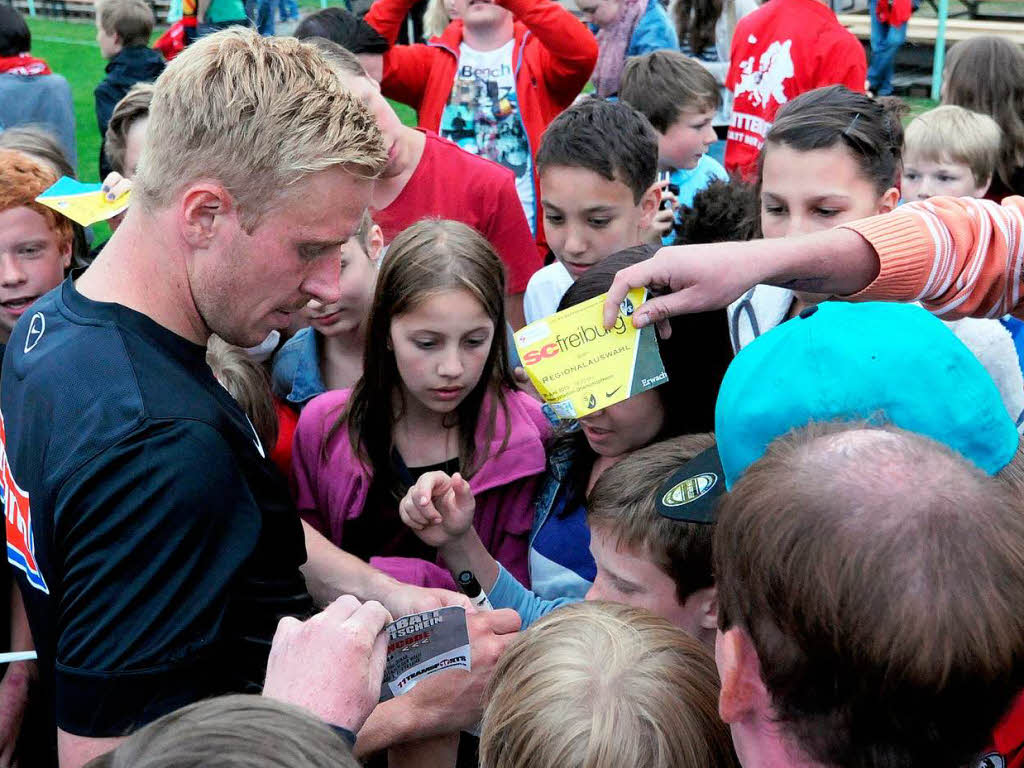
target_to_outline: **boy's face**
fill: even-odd
[[[904,161],[901,190],[904,201],[909,202],[927,199],[934,196],[973,197],[982,197],[987,192],[990,179],[981,184],[976,181],[970,167],[964,163],[955,162],[947,157],[938,159],[928,158],[909,152]]]
[[[684,110],[676,120],[667,129],[665,133],[658,132],[659,167],[664,170],[673,169],[693,169],[717,138],[711,122],[717,110],[710,109],[702,111]]]
[[[97,14],[96,23],[97,34],[96,39],[101,51],[101,55],[106,59],[110,59],[121,51],[123,47],[119,37],[116,33],[111,34],[106,32],[103,28]]]
[[[609,601],[647,609],[695,637],[700,637],[702,632],[699,610],[688,600],[684,603],[679,603],[675,581],[652,560],[649,553],[632,549],[618,543],[615,537],[597,527],[591,529],[590,550],[597,566],[597,575],[585,599]]]
[[[368,249],[364,250],[357,238],[353,237],[341,247],[340,264],[339,298],[337,302],[324,304],[313,298],[302,312],[312,327],[325,336],[333,336],[356,331],[367,319],[372,303],[377,274],[377,262],[383,246],[383,236],[379,227],[374,225],[367,236]]]
[[[564,265],[575,280],[591,266],[616,252],[642,243],[641,231],[648,226],[657,209],[658,193],[654,186],[645,193],[639,204],[635,203],[632,190],[622,181],[606,179],[594,171],[579,167],[545,166],[540,174],[541,201],[544,214],[544,227],[548,244],[557,259]]]
[[[511,13],[501,6],[496,4],[493,0],[453,0],[453,6],[456,14],[454,18],[461,18],[466,26],[481,29],[498,27],[511,17]]]
[[[387,99],[382,96],[379,83],[371,78],[338,73],[338,77],[343,87],[362,102],[373,115],[382,134],[388,153],[388,163],[381,175],[384,178],[390,178],[400,174],[406,168],[408,161],[403,162],[399,140],[405,128]]]
[[[70,265],[71,242],[61,246],[57,232],[51,228],[48,219],[25,205],[0,211],[0,340],[6,342],[16,322],[35,300],[61,283],[66,268]]]

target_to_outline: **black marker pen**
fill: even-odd
[[[459,573],[457,580],[459,587],[469,598],[472,605],[479,610],[494,610],[486,594],[472,572],[467,569]]]

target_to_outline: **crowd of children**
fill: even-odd
[[[99,0],[95,28],[107,75],[94,92],[105,194],[132,192],[106,243],[36,199],[75,166],[74,139],[60,126],[64,81],[32,53],[27,23],[0,4],[0,455],[8,560],[0,608],[10,649],[38,656],[9,662],[0,682],[0,766],[343,766],[348,765],[514,768],[656,766],[888,768],[1024,766],[1024,325],[1014,317],[1024,298],[1024,60],[1015,42],[984,36],[956,44],[947,59],[941,105],[913,116],[888,91],[909,5],[871,3],[873,59],[820,0],[579,0],[576,12],[553,0],[430,0],[424,41],[397,42],[414,2],[376,0],[363,16],[335,6],[306,15],[289,37],[235,26],[241,3],[197,2],[195,40],[169,62],[148,46],[156,18],[142,0]],[[653,289],[632,315],[637,328],[654,323],[664,382],[576,419],[561,419],[530,385],[512,332],[605,295],[609,314],[631,286]],[[466,607],[472,669],[428,676],[406,694],[378,702],[389,619],[448,606]],[[490,601],[475,610],[456,582],[468,570]],[[416,128],[399,120],[394,101],[416,110]]]

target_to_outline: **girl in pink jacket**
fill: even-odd
[[[427,470],[459,471],[468,479],[478,502],[475,524],[489,552],[527,587],[527,548],[532,519],[531,499],[545,467],[545,443],[551,430],[538,402],[516,390],[510,378],[505,346],[504,283],[501,262],[485,238],[464,224],[442,220],[423,220],[403,232],[393,242],[381,269],[368,325],[363,377],[353,389],[328,392],[310,401],[300,417],[293,448],[292,480],[297,506],[304,518],[333,542],[403,581],[428,586],[455,588],[448,571],[436,564],[437,555],[402,524],[396,507],[407,489]]]

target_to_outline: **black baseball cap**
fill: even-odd
[[[660,488],[656,503],[659,514],[672,520],[706,524],[715,523],[715,511],[718,500],[726,491],[724,474],[717,446],[713,446],[682,465]]]

